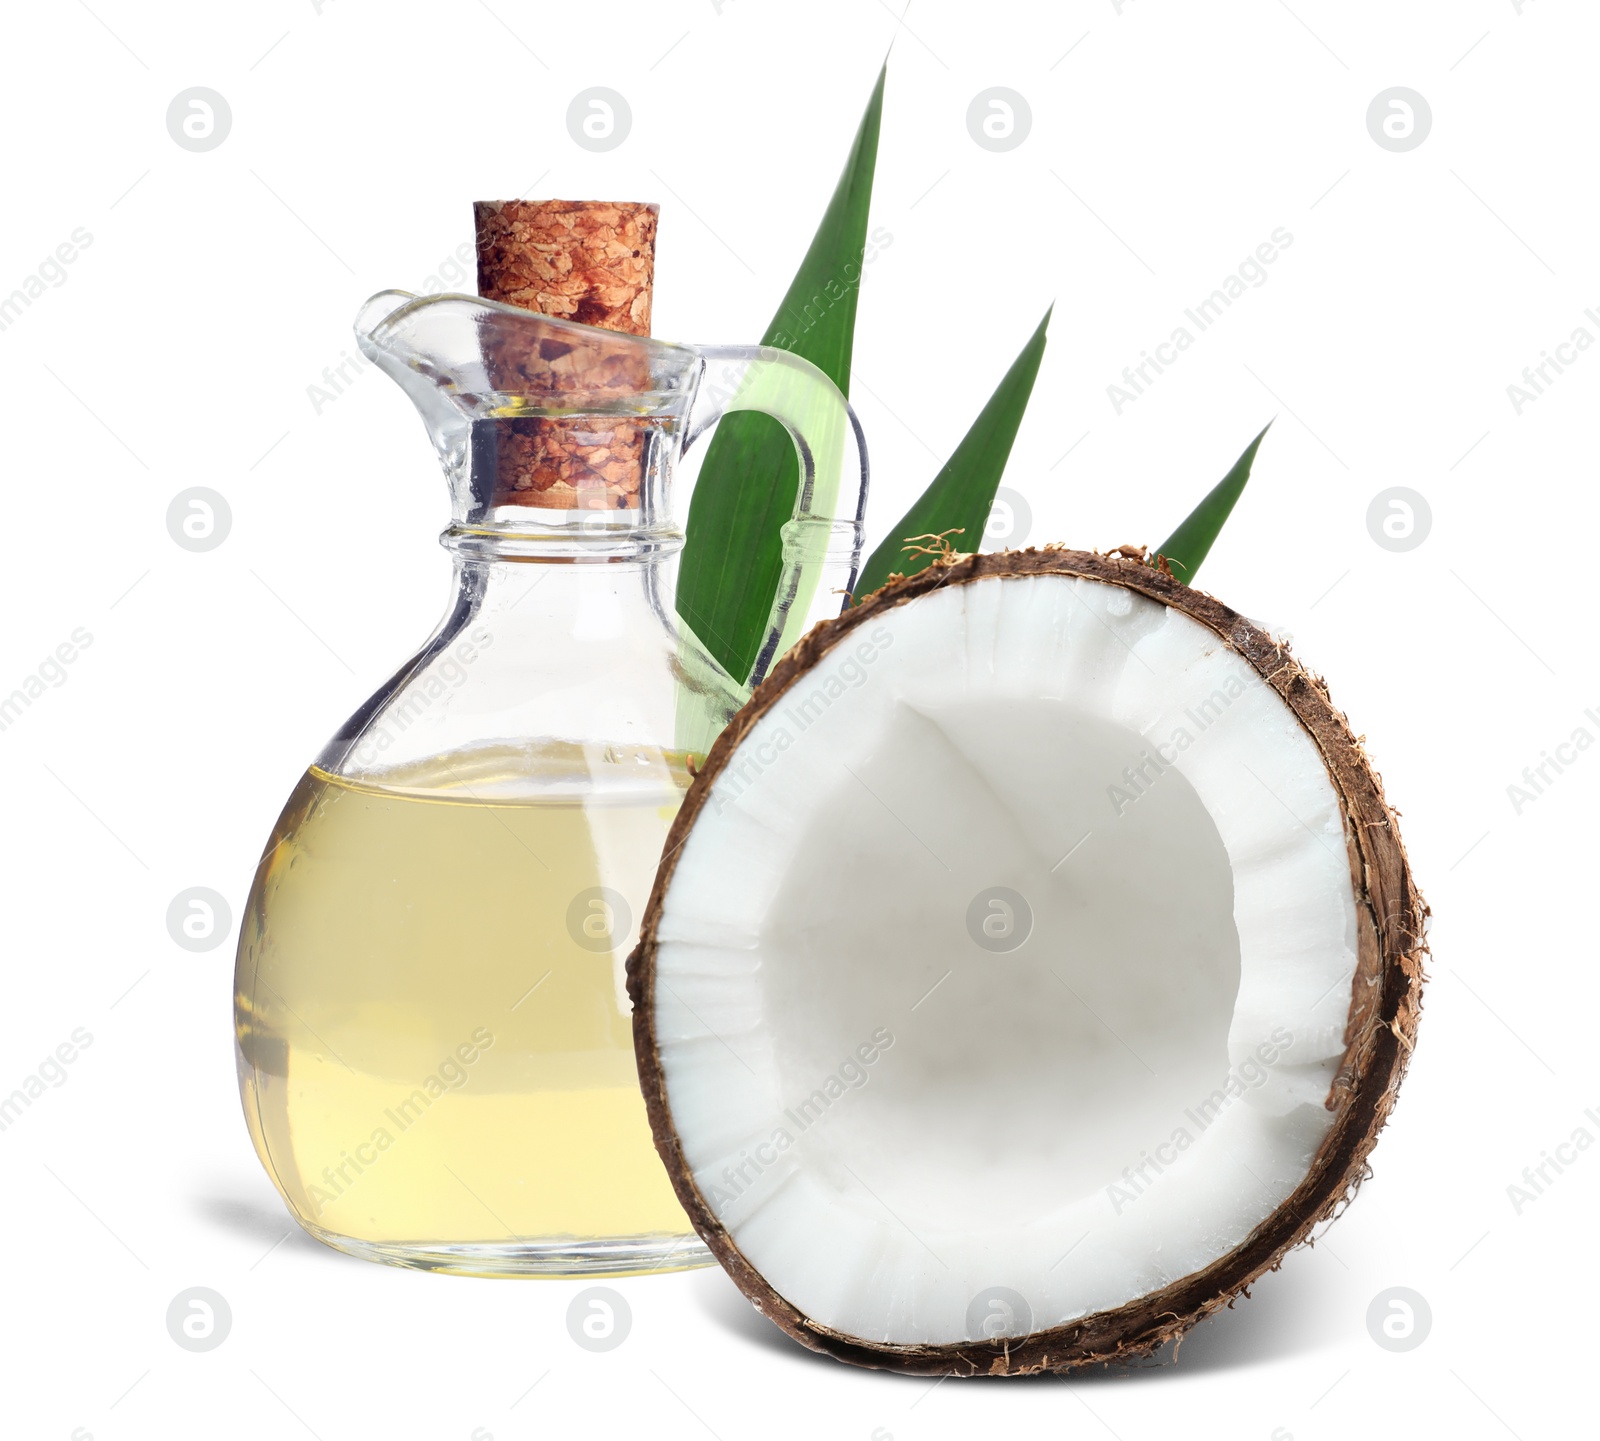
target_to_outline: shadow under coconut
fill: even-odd
[[[1239,1296],[1231,1308],[1223,1308],[1197,1325],[1177,1343],[1170,1343],[1148,1361],[1129,1365],[1099,1367],[1080,1374],[1084,1378],[1125,1378],[1134,1374],[1211,1372],[1247,1368],[1314,1352],[1338,1343],[1344,1336],[1343,1318],[1346,1308],[1336,1277],[1327,1269],[1330,1263],[1306,1254],[1289,1258],[1283,1271],[1268,1273],[1252,1284],[1250,1297]]]
[[[1342,1335],[1339,1319],[1344,1306],[1335,1277],[1309,1254],[1289,1258],[1285,1270],[1265,1275],[1252,1286],[1250,1294],[1198,1324],[1179,1343],[1167,1345],[1152,1358],[1136,1363],[1095,1367],[1063,1377],[1044,1374],[1031,1377],[972,1377],[965,1380],[1043,1384],[1064,1379],[1075,1381],[1125,1380],[1179,1373],[1211,1372],[1247,1368],[1313,1352],[1337,1343]],[[840,1364],[798,1344],[754,1308],[721,1269],[711,1268],[697,1275],[692,1294],[703,1313],[722,1329],[742,1341],[802,1363]],[[927,1377],[906,1377],[907,1381],[929,1384]]]
[[[692,1294],[700,1310],[717,1326],[742,1341],[803,1364],[813,1363],[823,1366],[836,1366],[840,1363],[800,1345],[759,1312],[719,1267],[713,1266],[694,1273]]]

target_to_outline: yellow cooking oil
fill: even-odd
[[[309,1231],[339,1248],[400,1264],[481,1274],[661,1270],[705,1262],[654,1149],[637,1080],[623,972],[667,832],[690,779],[681,756],[604,747],[549,748],[536,756],[512,746],[487,746],[385,771],[380,781],[343,779],[313,766],[292,794],[260,864],[242,928],[235,986],[241,1092],[255,1148],[290,1208]]]

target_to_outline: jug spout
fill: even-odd
[[[369,300],[358,315],[355,328],[360,348],[413,399],[450,481],[457,527],[564,528],[563,512],[627,511],[649,511],[675,436],[688,411],[702,362],[696,350],[538,314],[509,305],[456,294],[419,298],[403,291],[383,291]]]

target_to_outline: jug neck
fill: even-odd
[[[383,291],[364,306],[356,326],[360,347],[416,404],[451,486],[452,522],[445,543],[475,552],[561,557],[647,551],[681,539],[667,509],[667,479],[706,365],[701,351],[532,313],[512,306],[461,296],[419,297]]]
[[[654,565],[675,555],[684,545],[684,533],[669,516],[638,511],[584,512],[550,512],[536,520],[492,524],[454,523],[440,535],[441,544],[456,557],[464,577],[470,567],[504,567],[508,574],[521,564],[612,565]]]
[[[670,481],[679,428],[676,416],[658,416],[604,429],[605,440],[626,432],[628,449],[609,465],[604,481],[590,462],[605,451],[597,446],[603,422],[599,418],[541,424],[535,439],[562,441],[564,430],[580,438],[586,449],[573,468],[579,472],[576,485],[560,479],[540,489],[527,481],[550,479],[522,464],[517,445],[528,438],[525,430],[502,418],[476,421],[470,434],[469,493],[440,539],[446,548],[466,561],[621,563],[663,558],[681,549],[685,537],[670,508]]]

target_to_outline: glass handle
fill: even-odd
[[[747,685],[753,689],[764,678],[778,658],[817,621],[840,612],[859,572],[868,477],[867,453],[859,422],[839,388],[816,365],[787,351],[765,346],[699,348],[705,366],[688,420],[685,452],[724,414],[753,410],[768,414],[785,428],[794,443],[801,471],[794,512],[782,529],[782,558],[779,582],[763,640]]]

